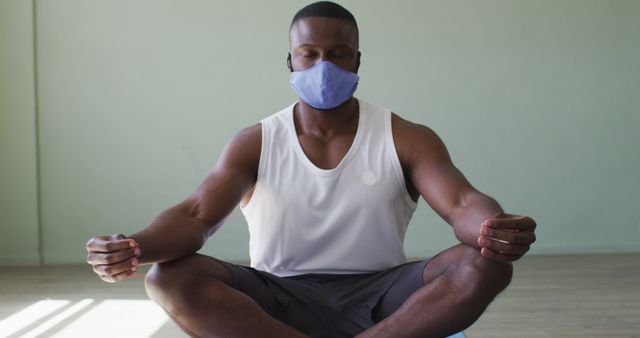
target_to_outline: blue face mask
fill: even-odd
[[[359,78],[359,76],[355,73],[344,70],[333,63],[328,61],[322,61],[322,62],[308,69],[291,73],[290,84],[293,89],[300,98],[302,100],[314,108],[323,110],[336,108],[350,98],[356,90]]]

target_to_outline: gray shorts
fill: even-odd
[[[222,262],[229,269],[233,288],[249,296],[273,317],[314,338],[326,337],[331,338],[352,337],[372,326],[397,310],[411,294],[423,286],[423,272],[428,260],[406,263],[383,271],[363,274],[309,274],[287,277],[279,277],[270,273],[243,266]]]

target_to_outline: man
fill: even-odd
[[[287,60],[292,86],[300,99],[291,106],[236,134],[228,143],[214,168],[192,195],[179,204],[164,211],[143,230],[126,238],[120,234],[89,239],[87,260],[103,281],[116,282],[128,277],[142,264],[154,263],[145,280],[148,295],[163,308],[189,336],[206,337],[444,337],[469,327],[511,280],[512,262],[521,257],[535,240],[535,222],[529,217],[505,214],[497,202],[473,188],[453,164],[443,143],[431,129],[405,120],[390,111],[352,97],[357,85],[360,60],[357,23],[349,11],[332,2],[318,2],[301,9],[293,19],[290,30],[290,53]],[[407,263],[402,248],[403,234],[421,195],[451,226],[460,243],[428,260]],[[250,228],[251,269],[196,253],[239,203]]]

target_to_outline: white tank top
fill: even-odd
[[[358,99],[359,113],[357,132],[350,149],[336,168],[327,170],[319,168],[308,159],[298,140],[293,118],[294,104],[262,120],[262,146],[256,185],[249,203],[241,209],[247,221],[250,234],[250,255],[252,267],[281,276],[316,273],[352,274],[379,271],[406,262],[403,246],[403,242],[407,226],[417,205],[411,198],[407,191],[399,159],[396,152],[391,130],[391,112]]]

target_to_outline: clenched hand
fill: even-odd
[[[103,281],[114,283],[122,280],[130,276],[137,270],[139,262],[138,258],[141,252],[139,247],[136,241],[132,239],[127,239],[122,235],[112,235],[110,236],[101,236],[92,238],[87,242],[86,247],[88,252],[87,259],[87,263],[93,266],[93,270]]]
[[[480,236],[478,239],[478,245],[481,246],[481,254],[486,257],[497,261],[506,262],[511,262],[520,258],[529,250],[530,246],[536,239],[534,231],[536,227],[535,221],[531,217],[500,213],[494,217],[488,219],[483,222],[481,226]]]

